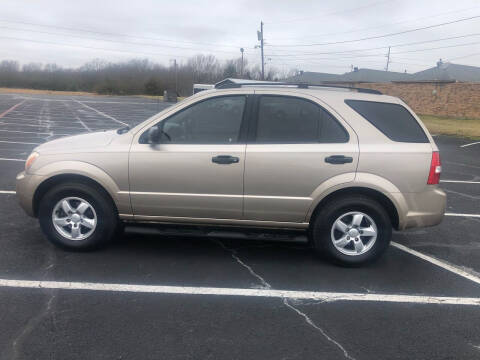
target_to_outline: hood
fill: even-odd
[[[110,144],[115,137],[119,136],[115,130],[111,130],[107,131],[103,131],[71,136],[64,137],[47,142],[34,149],[34,151],[41,153],[50,153],[59,151],[64,152],[68,152],[70,151],[75,152],[81,150],[91,150],[97,148],[102,148]]]

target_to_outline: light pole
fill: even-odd
[[[241,76],[239,77],[243,78],[244,61],[244,48],[240,48],[241,54]]]
[[[257,37],[260,42],[261,56],[261,67],[262,73],[261,75],[263,81],[264,79],[264,64],[265,66],[264,59],[264,42],[263,25],[264,25],[262,20],[261,23],[260,31],[257,31]]]

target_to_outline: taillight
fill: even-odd
[[[433,153],[432,151],[432,158],[431,162],[429,175],[428,179],[427,184],[431,185],[435,184],[439,184],[440,177],[442,169],[441,167],[440,156],[438,151],[434,151]]]

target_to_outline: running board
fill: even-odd
[[[221,238],[266,241],[304,243],[308,243],[308,239],[305,231],[278,230],[274,231],[258,230],[247,230],[233,229],[231,230],[223,228],[221,229],[209,227],[186,227],[182,226],[176,227],[172,226],[152,225],[135,225],[129,224],[125,226],[125,233],[130,234],[134,234],[160,236],[197,237]]]

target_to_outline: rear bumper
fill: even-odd
[[[33,204],[33,200],[35,192],[39,184],[43,181],[44,177],[43,176],[35,175],[28,174],[23,171],[17,175],[16,180],[16,194],[20,205],[29,216],[35,217]]]
[[[417,227],[424,227],[433,226],[441,223],[444,217],[446,206],[446,196],[445,192],[436,186],[430,186],[427,191],[419,193],[409,193],[403,194],[408,210],[405,216],[399,222],[399,230]]]

